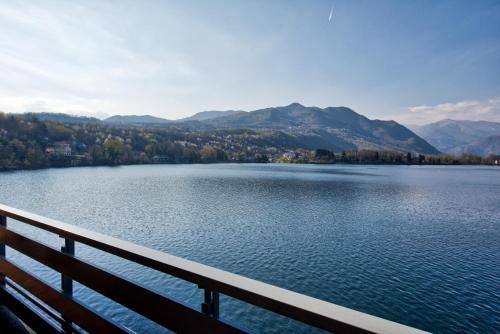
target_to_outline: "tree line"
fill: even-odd
[[[336,152],[322,149],[314,150],[301,149],[294,138],[280,132],[265,130],[258,131],[241,129],[200,131],[189,131],[172,128],[165,129],[147,128],[123,128],[100,123],[67,124],[49,120],[38,120],[35,115],[15,115],[0,113],[0,170],[35,169],[53,167],[114,165],[164,163],[254,162],[342,163],[419,164],[492,164],[496,161],[500,160],[498,156],[482,157],[467,155],[457,157],[444,155],[434,156],[415,155],[411,153],[367,151],[369,150]]]

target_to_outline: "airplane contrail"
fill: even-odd
[[[332,4],[331,11],[330,12],[328,21],[330,22],[332,18],[333,12],[333,6]]]

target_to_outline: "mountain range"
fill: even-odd
[[[278,130],[298,138],[305,143],[307,148],[311,147],[337,150],[361,149],[406,151],[435,154],[439,152],[424,140],[405,127],[393,121],[371,120],[346,107],[331,107],[325,108],[307,107],[297,103],[293,103],[287,106],[267,108],[243,113],[236,113],[231,115],[208,119],[204,123],[216,128],[235,128],[268,129]]]
[[[260,131],[266,131],[267,135],[272,134],[288,138],[297,144],[298,148],[313,149],[326,149],[335,151],[368,149],[373,150],[387,150],[428,154],[439,154],[438,150],[406,127],[394,121],[372,120],[346,107],[333,107],[321,108],[304,106],[298,103],[293,103],[286,106],[274,107],[256,110],[248,112],[231,110],[227,111],[209,111],[198,113],[190,117],[178,120],[169,120],[148,115],[138,116],[113,116],[102,121],[87,118],[89,122],[102,122],[112,126],[135,127],[176,128],[187,131],[209,131],[221,129],[248,129]],[[59,116],[64,123],[71,123],[71,116]],[[56,120],[53,114],[40,114],[39,118],[48,118]],[[79,117],[75,117],[74,122],[81,123],[87,119]]]
[[[467,153],[479,155],[500,154],[500,123],[483,121],[454,120],[447,119],[421,126],[409,126],[412,130],[442,152],[453,154],[462,154]]]
[[[323,148],[335,151],[368,149],[375,150],[389,150],[430,154],[446,153],[455,155],[467,153],[485,156],[491,154],[500,154],[500,123],[481,121],[453,120],[448,119],[420,126],[412,125],[404,126],[394,121],[371,120],[347,107],[329,107],[325,108],[307,107],[296,102],[286,106],[266,108],[248,112],[239,110],[213,111],[203,111],[189,117],[177,120],[170,120],[149,115],[118,115],[102,120],[96,118],[76,116],[58,113],[29,113],[24,115],[41,119],[73,124],[92,123],[107,124],[111,126],[127,127],[175,128],[185,131],[212,131],[220,129],[249,129],[265,133],[266,138],[284,138],[293,147],[309,149]]]

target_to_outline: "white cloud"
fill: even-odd
[[[487,121],[500,122],[500,97],[496,97],[485,100],[467,100],[454,103],[446,103],[434,105],[426,105],[416,106],[408,108],[408,111],[398,116],[395,116],[394,119],[402,123],[420,125],[438,121],[445,119],[482,121]]]
[[[76,115],[88,116],[100,118],[104,118],[108,116],[104,111],[110,107],[110,104],[97,99],[93,99],[74,97],[70,97],[62,99],[56,98],[38,97],[14,95],[12,96],[0,96],[0,111],[17,113],[28,112],[54,112],[71,114]]]
[[[163,52],[164,47],[157,47],[152,50],[144,50],[134,45],[132,40],[128,40],[128,32],[123,31],[108,19],[109,9],[106,15],[92,6],[68,3],[61,6],[46,3],[42,5],[35,3],[0,3],[0,74],[0,110],[8,112],[48,111],[87,115],[105,113],[155,113],[164,109],[166,96],[184,97],[193,91],[194,84],[198,79],[198,72],[191,62],[180,54],[172,51]],[[144,34],[137,32],[141,43]]]

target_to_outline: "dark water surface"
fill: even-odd
[[[26,210],[134,242],[371,314],[437,333],[500,333],[500,167],[445,167],[270,165],[156,165],[150,166],[56,169],[0,174],[0,203]],[[194,285],[77,244],[77,255],[197,307],[202,299],[201,291]],[[221,316],[256,332],[274,333],[289,332],[309,333],[310,328],[223,296],[221,302]],[[76,297],[139,333],[161,333],[161,328],[78,284]],[[55,286],[59,284],[58,275],[9,249],[8,255]],[[12,221],[9,226],[54,246],[61,246],[61,238]]]

